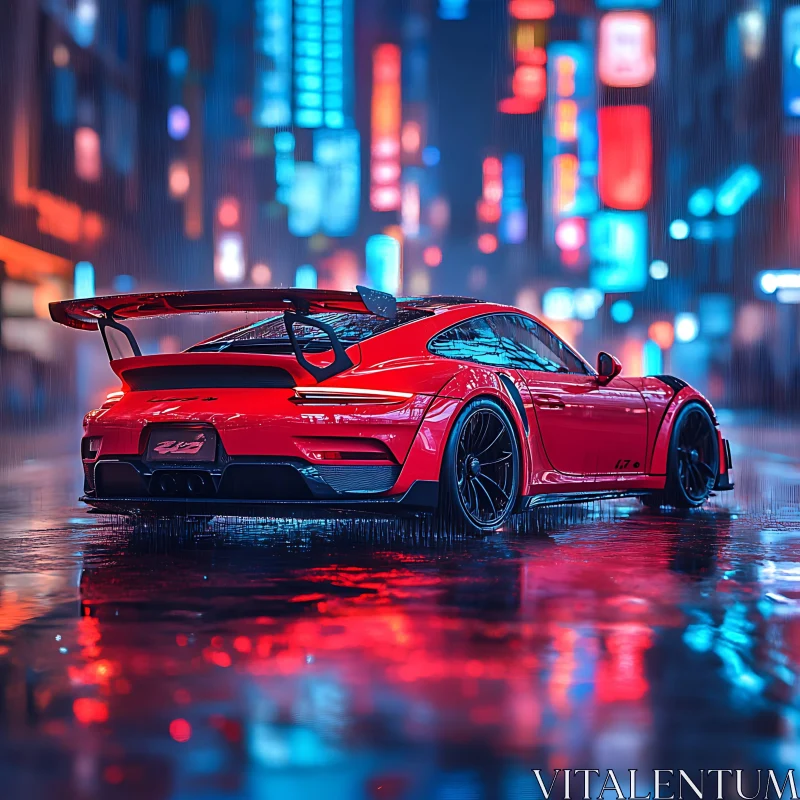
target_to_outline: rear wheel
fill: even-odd
[[[501,406],[490,398],[480,398],[469,403],[458,417],[449,436],[443,458],[441,480],[443,499],[440,515],[444,524],[474,533],[482,533],[494,531],[501,527],[512,513],[519,490],[519,449],[511,421]]]
[[[669,447],[665,490],[643,499],[644,504],[651,507],[668,505],[678,508],[698,507],[704,504],[712,492],[719,471],[719,451],[717,433],[713,422],[707,410],[698,403],[690,403],[682,409],[674,425]]]

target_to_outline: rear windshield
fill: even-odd
[[[270,317],[223,334],[215,339],[189,348],[189,352],[227,350],[246,350],[251,352],[260,348],[274,352],[285,349],[291,351],[283,315]],[[409,322],[429,316],[429,312],[413,308],[399,308],[396,319],[389,320],[368,314],[326,313],[311,315],[313,319],[331,326],[340,342],[346,346],[354,344]],[[318,344],[320,349],[329,349],[330,341],[326,333],[316,328],[298,323],[294,326],[295,334],[300,342],[313,345]]]

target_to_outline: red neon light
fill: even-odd
[[[238,201],[234,198],[225,198],[219,203],[217,215],[220,226],[227,228],[232,228],[238,224],[240,217],[240,209]]]
[[[554,16],[555,12],[555,4],[554,0],[512,0],[509,4],[509,12],[512,17],[522,20],[541,20],[548,19]]]
[[[524,98],[515,96],[510,98],[505,98],[499,101],[497,110],[501,113],[517,115],[534,113],[540,109],[540,103]]]
[[[649,108],[645,106],[602,107],[598,112],[599,164],[598,187],[600,197],[605,205],[619,210],[638,210],[644,208],[650,198],[652,190],[652,153],[651,116]]]
[[[546,71],[543,66],[521,65],[516,68],[512,81],[512,90],[514,95],[526,99],[536,102],[538,104],[542,102],[546,96]]]
[[[478,201],[477,208],[477,217],[480,222],[491,224],[497,223],[500,219],[501,215],[501,205],[498,203],[492,203],[482,199]]]
[[[489,156],[483,161],[483,199],[490,204],[499,204],[502,199],[503,194],[502,173],[502,164],[498,158]]]
[[[378,161],[373,164],[371,171],[371,175],[375,183],[380,184],[392,184],[398,182],[401,172],[400,165],[393,161]]]
[[[516,53],[517,57],[517,61],[521,64],[526,64],[538,66],[544,66],[547,61],[547,57],[546,50],[542,47],[538,47],[534,46],[529,49],[518,48]]]
[[[398,210],[402,201],[399,187],[401,138],[401,49],[393,44],[381,44],[375,50],[373,56],[373,82],[371,128],[372,137],[371,152],[371,179],[370,196],[371,208],[380,211]]]
[[[496,235],[489,233],[483,233],[478,238],[478,249],[485,254],[490,254],[496,252],[498,245],[498,241]]]
[[[440,265],[442,261],[442,252],[440,248],[436,246],[428,246],[423,252],[423,262],[429,267],[434,268]]]

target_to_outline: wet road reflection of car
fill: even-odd
[[[0,621],[0,780],[11,797],[506,798],[539,796],[531,768],[785,768],[796,762],[795,715],[798,642],[797,541],[800,525],[796,518],[747,510],[757,500],[742,493],[702,513],[654,514],[631,502],[548,513],[538,531],[511,531],[484,539],[453,537],[381,523],[212,523],[203,535],[164,529],[131,530],[63,507],[66,488],[48,496],[24,469],[7,481],[16,501],[0,513],[2,587]],[[786,469],[773,490],[789,498],[796,487]],[[48,477],[61,487],[65,472],[54,463]],[[745,488],[770,478],[742,475]]]

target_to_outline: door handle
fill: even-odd
[[[550,395],[534,395],[533,400],[536,407],[544,409],[555,410],[560,410],[566,408],[565,403],[556,396]]]

